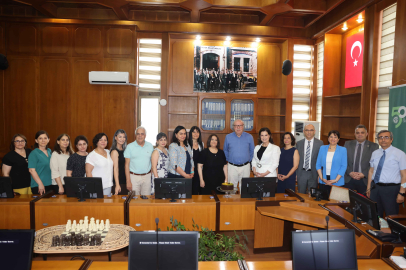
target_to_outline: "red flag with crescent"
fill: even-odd
[[[345,81],[345,88],[357,87],[362,85],[362,79],[363,59],[363,55],[364,51],[363,47],[364,41],[364,32],[362,31],[358,33],[351,36],[347,38],[346,51],[346,58]]]

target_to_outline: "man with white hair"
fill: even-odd
[[[145,141],[146,135],[146,129],[141,126],[135,130],[136,137],[136,141],[128,145],[124,152],[125,162],[125,170],[127,182],[127,189],[136,191],[136,195],[151,195],[151,156],[153,151],[153,147],[151,143]]]
[[[322,141],[315,138],[315,127],[311,124],[309,124],[304,127],[304,134],[305,138],[297,142],[297,148],[300,156],[298,169],[297,170],[297,175],[298,193],[305,193],[310,192],[310,188],[317,188],[318,182],[318,175],[317,171],[316,166],[317,159],[320,147],[324,145]]]
[[[250,163],[253,157],[255,148],[254,141],[252,135],[244,132],[244,123],[241,119],[236,119],[233,124],[234,130],[235,132],[228,134],[225,139],[223,150],[225,154],[226,158],[228,162],[228,177],[234,185],[234,190],[237,190],[237,184],[240,184],[241,189],[241,179],[243,178],[250,177]]]

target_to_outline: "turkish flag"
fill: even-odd
[[[363,57],[364,49],[363,51],[364,37],[364,32],[362,31],[358,33],[351,36],[347,38],[346,51],[346,58],[345,81],[345,88],[357,87],[362,85],[362,77],[363,61]]]

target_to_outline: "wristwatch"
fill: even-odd
[[[399,191],[399,194],[403,196],[404,197],[405,197],[405,193],[400,193]]]

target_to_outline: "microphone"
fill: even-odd
[[[156,269],[159,270],[159,262],[158,258],[159,260],[158,251],[159,246],[158,237],[158,228],[159,218],[157,218],[155,219],[156,227],[156,239],[157,243],[156,256]]]
[[[325,218],[327,225],[327,265],[328,263],[327,269],[329,270],[329,233],[328,226],[329,218],[328,214]]]

